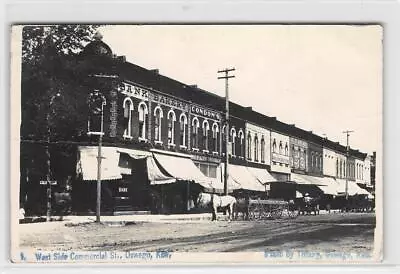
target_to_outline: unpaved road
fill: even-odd
[[[19,225],[20,247],[31,247],[36,249],[53,250],[92,250],[147,251],[166,250],[170,251],[211,252],[261,251],[291,249],[306,249],[321,250],[331,252],[339,251],[346,252],[370,252],[373,248],[375,221],[375,215],[371,213],[350,213],[342,214],[337,213],[317,216],[300,216],[293,220],[245,221],[236,221],[230,222],[220,221],[216,222],[204,221],[173,221],[162,223],[132,223],[124,226],[90,223],[71,226],[66,225],[69,221],[46,223],[24,224]]]

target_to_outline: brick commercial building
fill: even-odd
[[[90,134],[75,143],[75,156],[64,167],[69,170],[68,174],[58,175],[54,170],[52,175],[60,180],[71,180],[73,209],[77,213],[95,211],[96,192],[98,135],[92,133],[103,132],[102,163],[102,211],[112,213],[137,210],[158,213],[179,213],[193,210],[195,200],[198,192],[223,193],[225,152],[229,154],[228,191],[238,196],[245,192],[260,193],[274,197],[273,187],[288,183],[308,186],[298,190],[304,193],[310,190],[309,184],[319,189],[322,194],[337,196],[343,195],[343,179],[347,176],[352,195],[366,193],[355,183],[368,184],[368,176],[361,176],[366,169],[366,154],[351,149],[348,163],[346,163],[346,148],[325,138],[256,112],[249,108],[230,102],[229,135],[229,145],[225,145],[225,99],[192,85],[185,84],[162,75],[156,70],[149,70],[125,61],[123,57],[116,57],[108,45],[99,40],[89,44],[79,56],[79,60],[104,60],[102,69],[89,71],[80,77],[86,78],[87,98],[94,92],[103,95],[105,102],[96,107],[94,101],[88,105],[88,121],[85,131]],[[103,114],[103,124],[101,124],[101,107]],[[23,168],[25,173],[30,168]]]

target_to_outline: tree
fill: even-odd
[[[38,201],[43,198],[43,189],[39,187],[39,180],[45,179],[47,158],[44,152],[45,145],[49,145],[49,149],[51,153],[51,167],[54,179],[61,180],[74,173],[74,161],[76,157],[73,147],[72,142],[82,136],[86,136],[85,126],[87,121],[85,113],[87,109],[87,87],[85,87],[85,73],[90,70],[91,65],[79,56],[86,44],[92,41],[98,26],[90,25],[55,25],[53,26],[27,26],[23,28],[22,34],[21,105],[21,176],[20,184],[21,190],[21,202],[26,205],[26,193],[28,193],[28,207],[35,212],[39,210],[34,208],[44,203]],[[65,141],[64,144],[53,145],[55,140],[60,141]],[[51,144],[46,144],[49,137]],[[49,128],[52,135],[47,134]]]
[[[79,77],[79,72],[83,70],[77,55],[83,50],[84,46],[92,40],[98,26],[90,25],[56,25],[52,26],[27,26],[23,28],[22,57],[21,107],[22,111],[21,138],[26,139],[42,140],[46,137],[48,125],[52,128],[51,132],[58,137],[68,137],[73,138],[77,136],[82,125],[82,112],[85,108],[86,100]],[[50,119],[46,122],[46,116],[50,113]]]

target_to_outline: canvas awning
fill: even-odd
[[[204,175],[196,166],[192,160],[189,157],[175,156],[158,153],[153,153],[153,156],[156,162],[163,168],[167,175],[178,180],[189,181],[193,181],[201,185],[206,188],[212,188],[211,182],[212,180]]]
[[[348,180],[348,194],[349,196],[360,195],[369,195],[370,193],[366,190],[359,187],[356,183],[356,182]],[[346,190],[346,180],[344,179],[336,179],[339,185],[338,189],[338,193],[343,194],[345,194]]]
[[[246,166],[242,166],[229,164],[228,169],[229,178],[233,178],[231,179],[237,184],[236,189],[240,189],[254,191],[265,191],[268,186],[264,186],[249,170]],[[222,164],[222,168],[224,168],[224,164]]]
[[[155,162],[154,158],[150,156],[149,155],[146,159],[146,165],[148,177],[149,181],[151,185],[168,184],[175,183],[177,179],[168,176],[161,172],[161,171]]]
[[[303,193],[303,194],[308,193],[313,196],[321,194],[322,193],[327,194],[329,193],[325,193],[326,187],[319,179],[319,178],[302,174],[291,173],[291,181],[293,181],[297,183],[298,184],[297,189]]]
[[[270,190],[270,186],[271,185],[267,184],[273,182],[278,181],[265,169],[251,167],[247,167],[251,174],[257,178],[260,183],[266,186],[266,190]]]
[[[325,194],[332,195],[338,195],[338,184],[335,180],[334,178],[328,177],[321,177],[323,178],[319,178],[321,183],[322,184],[318,186],[324,191]]]
[[[78,153],[77,174],[81,175],[83,180],[88,181],[97,180],[98,160],[97,161],[98,150],[98,146],[79,146],[78,149]],[[122,178],[121,171],[118,165],[119,161],[119,154],[115,147],[102,147],[101,154],[102,154],[101,169],[101,180],[113,180]]]

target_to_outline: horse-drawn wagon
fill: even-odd
[[[242,219],[253,220],[259,220],[276,219],[284,217],[294,218],[298,216],[298,212],[292,202],[278,199],[238,199],[236,207],[237,208],[235,216],[236,219],[239,219],[241,214]]]

